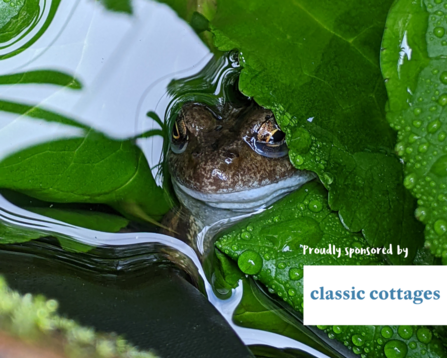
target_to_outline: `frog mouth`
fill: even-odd
[[[191,197],[208,205],[215,208],[230,210],[241,212],[249,212],[265,208],[277,201],[291,192],[297,189],[307,182],[315,178],[315,174],[311,172],[297,172],[297,174],[275,183],[268,184],[264,186],[254,188],[241,191],[228,192],[222,193],[205,193],[186,187],[173,178],[173,183],[174,189],[185,206],[189,205],[180,198]]]

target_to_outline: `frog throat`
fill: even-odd
[[[301,171],[294,175],[278,182],[269,184],[251,189],[226,193],[205,193],[186,187],[173,178],[172,182],[177,195],[185,206],[188,207],[188,197],[189,197],[204,203],[211,207],[242,212],[250,212],[264,208],[269,206],[289,193],[297,189],[307,182],[315,178],[315,174],[310,172],[305,172]]]

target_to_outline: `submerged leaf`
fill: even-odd
[[[337,356],[319,339],[308,328],[304,326],[284,308],[280,307],[278,304],[272,303],[272,300],[259,290],[255,283],[251,279],[243,278],[243,296],[240,303],[234,312],[233,317],[234,323],[240,326],[272,332],[294,339],[325,354],[330,357]]]
[[[128,225],[129,221],[123,217],[117,215],[93,211],[70,209],[44,208],[42,207],[25,207],[25,209],[35,213],[77,226],[97,231],[115,233],[120,231],[120,230]]]
[[[409,258],[393,257],[394,263],[410,263],[423,242],[422,227],[413,217],[414,204],[411,196],[402,184],[402,165],[393,153],[395,136],[385,119],[384,112],[386,94],[379,66],[379,48],[386,16],[391,0],[369,1],[333,1],[289,0],[282,2],[280,6],[266,0],[219,0],[216,14],[211,24],[216,46],[221,50],[239,49],[242,69],[239,87],[244,94],[253,98],[261,105],[273,110],[290,146],[290,159],[297,168],[315,171],[329,192],[329,203],[332,209],[338,211],[343,224],[353,232],[361,231],[371,246],[400,245],[410,246]]]
[[[441,2],[430,0],[415,2],[408,0],[398,0],[390,11],[384,36],[381,62],[389,97],[389,111],[387,117],[392,127],[398,130],[398,142],[396,150],[405,163],[405,175],[404,184],[418,200],[417,218],[426,225],[425,232],[426,244],[436,256],[443,257],[443,263],[447,265],[447,148],[446,144],[447,132],[447,114],[445,106],[447,102],[447,53],[444,18],[445,7]]]
[[[278,296],[297,311],[303,314],[303,265],[380,265],[384,263],[381,256],[355,253],[351,256],[344,254],[346,249],[368,249],[367,243],[361,235],[348,232],[343,226],[335,213],[331,211],[327,203],[327,193],[321,184],[314,181],[305,185],[260,214],[247,218],[219,235],[216,246],[237,262],[240,269],[265,285],[270,293]],[[401,326],[407,333],[404,337],[398,333],[400,327],[366,326],[319,326],[329,337],[343,343],[356,354],[366,357],[383,357],[386,350],[391,349],[396,342],[407,352],[403,357],[412,358],[420,357],[426,354],[427,357],[446,357],[447,353],[442,344],[434,337],[431,329],[425,327]],[[342,250],[339,258],[337,252],[322,254],[304,252],[303,245],[328,250],[332,245]],[[355,344],[356,336],[370,344],[359,346]],[[418,339],[422,334],[429,338],[425,341]],[[387,331],[386,335],[382,335],[383,329]]]

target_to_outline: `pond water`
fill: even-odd
[[[206,102],[232,95],[227,92],[237,74],[237,63],[230,58],[217,60],[193,30],[167,6],[153,1],[139,0],[133,2],[133,16],[106,10],[98,1],[74,1],[42,0],[38,1],[4,0],[0,4],[0,28],[27,6],[34,5],[33,16],[16,28],[15,36],[8,38],[0,36],[0,78],[4,79],[0,86],[0,161],[28,148],[55,141],[81,138],[86,135],[86,128],[91,128],[116,141],[132,140],[143,133],[160,127],[147,113],[152,112],[162,119],[169,120],[176,112],[181,103],[191,100]],[[77,254],[54,250],[55,245],[44,240],[29,244],[18,244],[3,247],[4,263],[10,253],[14,253],[17,262],[26,261],[27,254],[68,263],[72,270],[79,270],[73,262],[82,263],[98,275],[123,272],[129,274],[141,270],[154,262],[164,263],[171,262],[186,273],[189,281],[200,289],[246,345],[263,345],[279,348],[292,348],[316,357],[327,356],[314,348],[291,338],[262,330],[240,327],[233,322],[233,314],[243,296],[243,284],[224,297],[212,288],[213,266],[212,238],[216,232],[248,214],[234,215],[216,224],[211,223],[200,232],[194,244],[190,246],[174,237],[152,232],[150,228],[137,226],[120,233],[111,233],[92,230],[41,215],[38,210],[30,211],[26,207],[34,204],[20,205],[26,198],[12,202],[6,191],[0,199],[0,219],[3,225],[17,229],[38,233],[42,236],[63,237],[68,242],[73,241],[98,248],[90,254]],[[160,136],[159,137],[139,138],[134,141],[143,152],[159,185],[163,183],[159,165],[163,152],[163,142]],[[15,81],[7,76],[49,70],[69,74],[77,80],[78,85],[57,86],[36,77],[30,81]],[[36,105],[75,121],[80,126],[74,126],[43,119],[35,115],[25,116]],[[99,205],[84,205],[82,209],[108,211]],[[206,85],[206,91],[197,91],[197,83]],[[125,333],[132,342],[132,329]],[[137,285],[144,277],[131,280]],[[66,295],[72,295],[70,288],[66,288]],[[289,316],[290,320],[300,321],[295,317]],[[141,311],[150,308],[142,306]]]

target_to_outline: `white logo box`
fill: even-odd
[[[447,325],[447,266],[304,266],[304,325]],[[322,290],[324,299],[321,300]]]

